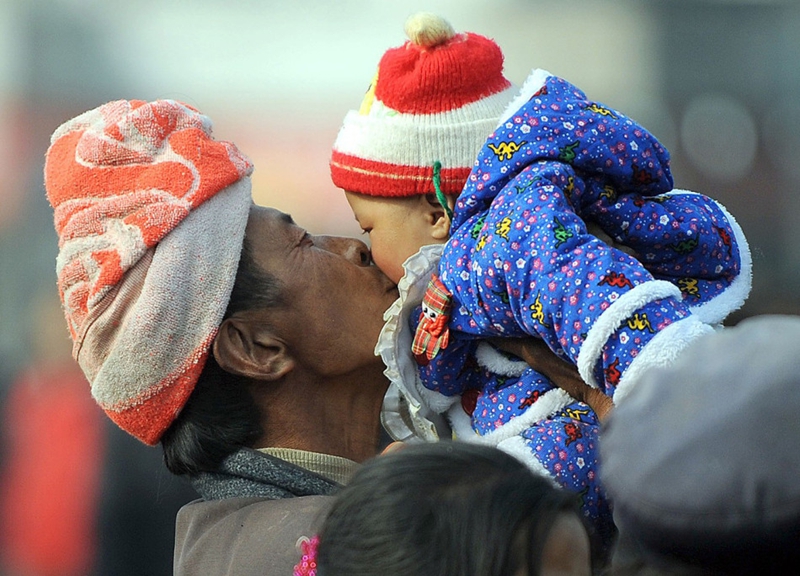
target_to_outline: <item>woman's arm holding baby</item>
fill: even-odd
[[[513,354],[524,360],[534,369],[546,376],[556,385],[577,400],[586,404],[592,408],[602,422],[606,419],[613,407],[613,401],[600,390],[587,385],[580,376],[576,367],[572,364],[560,358],[548,348],[544,341],[536,338],[495,338],[490,340],[492,344],[500,349]]]

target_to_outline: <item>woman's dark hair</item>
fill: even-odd
[[[368,576],[388,574],[395,576],[472,576],[511,576],[524,570],[533,575],[538,574],[542,549],[557,515],[567,512],[577,513],[577,503],[572,495],[555,487],[545,479],[534,475],[524,464],[495,448],[458,442],[441,442],[411,445],[395,452],[368,461],[339,494],[321,530],[317,562],[319,576]]]
[[[194,474],[203,471],[215,471],[225,457],[244,446],[249,446],[262,434],[261,415],[247,387],[248,379],[222,370],[214,358],[211,353],[187,402],[178,416],[161,438],[166,467],[175,475]],[[249,243],[245,239],[233,289],[224,319],[239,311],[273,307],[279,305],[281,292],[279,282],[256,264]]]

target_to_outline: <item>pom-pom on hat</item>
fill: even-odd
[[[517,91],[503,75],[503,55],[496,43],[485,37],[470,32],[457,34],[446,20],[428,13],[413,15],[406,23],[405,30],[409,40],[401,46],[386,51],[359,110],[347,114],[334,145],[330,164],[332,179],[336,186],[345,190],[372,196],[397,197],[434,193],[434,165],[438,163],[441,192],[458,195],[466,181],[478,152]]]
[[[253,165],[232,143],[214,141],[210,119],[189,106],[170,100],[148,102],[119,100],[102,105],[63,124],[54,132],[45,160],[45,184],[60,241],[56,265],[59,291],[73,344],[73,353],[90,383],[93,397],[117,425],[147,444],[155,445],[185,404],[201,372],[229,300],[241,252],[251,201],[249,176]]]

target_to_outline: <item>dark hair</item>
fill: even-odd
[[[262,434],[261,415],[248,389],[246,378],[229,373],[222,369],[210,354],[192,393],[179,415],[163,435],[161,441],[166,466],[174,475],[195,474],[202,471],[215,471],[226,456],[245,446],[249,446]],[[281,300],[281,288],[275,277],[261,269],[255,262],[249,243],[245,239],[233,289],[224,319],[239,311],[279,306]]]
[[[319,576],[367,576],[389,574],[396,576],[480,575],[485,576],[511,576],[524,568],[528,574],[538,574],[542,549],[556,516],[562,513],[577,513],[577,504],[571,494],[556,488],[546,479],[536,476],[521,462],[495,448],[458,442],[441,442],[411,445],[391,454],[368,461],[339,494],[321,529],[317,562]]]

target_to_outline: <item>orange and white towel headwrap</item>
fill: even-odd
[[[147,444],[155,445],[185,404],[201,372],[228,303],[235,278],[251,203],[250,180],[253,165],[233,144],[212,139],[210,119],[189,106],[170,100],[150,101],[114,101],[87,112],[63,124],[54,132],[45,160],[45,184],[59,237],[58,286],[74,348],[73,354],[89,380],[93,397],[117,425]]]

